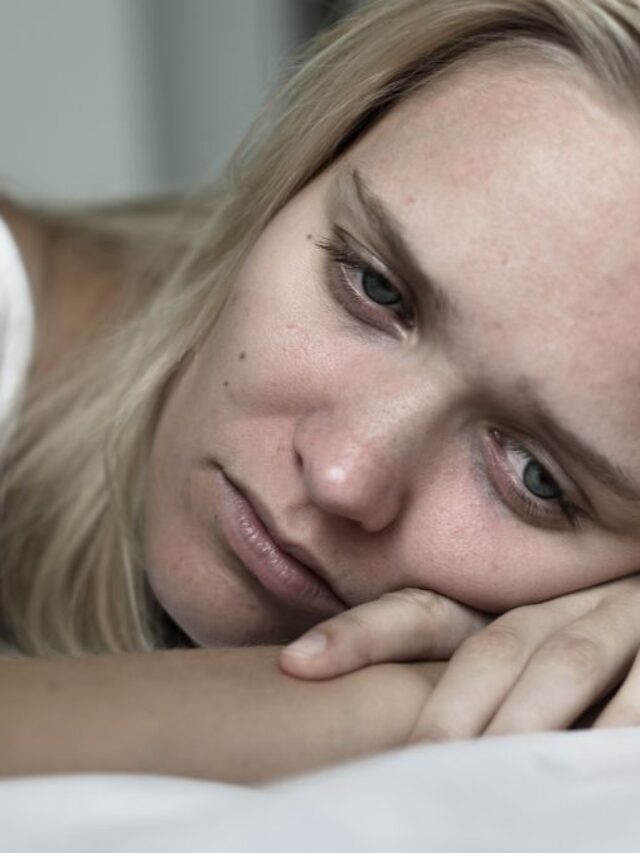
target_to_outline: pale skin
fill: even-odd
[[[412,741],[566,727],[614,687],[624,682],[595,725],[637,723],[640,681],[632,666],[639,646],[640,503],[623,490],[561,446],[533,412],[533,393],[557,420],[621,469],[629,481],[640,483],[640,455],[633,425],[640,424],[638,315],[640,138],[637,126],[584,76],[521,60],[518,65],[487,64],[461,72],[396,108],[340,160],[292,200],[268,227],[244,263],[228,307],[176,384],[160,419],[151,456],[145,543],[150,581],[161,604],[196,644],[204,645],[278,644],[314,627],[329,640],[324,653],[314,656],[278,649],[209,649],[75,661],[2,662],[2,681],[15,701],[3,703],[0,731],[12,733],[3,773],[91,769],[143,770],[246,781],[268,778]],[[269,593],[232,557],[219,529],[201,464],[211,457],[249,485],[270,507],[290,536],[319,559],[344,604],[325,612],[296,608]],[[443,293],[431,301],[389,261],[354,205],[353,172],[400,226],[420,270],[437,282]],[[325,243],[337,224],[369,270],[368,290],[353,263],[329,284]],[[43,274],[35,232],[17,219],[13,227],[28,256],[36,294],[56,285]],[[41,329],[51,342],[56,334],[41,300]],[[392,662],[451,657],[435,690],[443,664]],[[59,719],[55,741],[46,735],[45,721]],[[41,342],[39,364],[52,361]],[[110,278],[100,262],[101,285]],[[349,286],[361,297],[344,299]],[[277,737],[286,728],[287,750]]]
[[[631,424],[640,423],[638,314],[640,141],[635,120],[606,100],[587,77],[521,60],[517,66],[490,62],[458,73],[397,108],[281,212],[263,233],[240,273],[232,301],[180,381],[161,418],[152,454],[145,538],[150,579],[161,604],[197,643],[279,642],[319,616],[287,605],[266,591],[232,555],[219,527],[210,460],[254,493],[278,520],[280,534],[313,555],[348,609],[324,626],[329,648],[316,659],[287,651],[280,660],[287,671],[305,678],[326,677],[378,660],[447,657],[488,619],[479,612],[507,613],[461,646],[424,714],[419,732],[438,738],[567,726],[622,679],[640,644],[637,578],[602,585],[634,574],[640,561],[640,492],[640,453]],[[437,283],[439,293],[429,298],[416,270],[405,272],[363,213],[362,197],[396,224],[414,257],[413,266]],[[552,479],[551,496],[540,498],[522,483],[532,456]],[[337,230],[351,255],[331,278],[322,246]],[[601,724],[626,721],[624,690],[599,719]],[[562,438],[570,430],[593,452],[580,454]],[[363,294],[365,272],[374,293]]]
[[[465,128],[456,127],[450,89],[430,101],[430,118],[408,132],[408,146],[392,148],[398,164],[416,166],[410,151],[423,152],[423,181],[436,199],[424,205],[425,264],[460,297],[462,312],[475,309],[474,323],[441,346],[448,367],[468,377],[466,358],[478,360],[470,375],[490,374],[494,389],[512,381],[513,398],[536,388],[563,422],[570,411],[579,436],[592,435],[631,480],[638,480],[640,468],[633,424],[638,420],[637,376],[638,340],[633,330],[638,305],[637,202],[638,129],[635,120],[588,100],[569,101],[543,76],[523,99],[522,80],[493,77],[457,90]],[[450,604],[418,590],[393,593],[338,616],[313,633],[314,643],[284,651],[282,666],[301,677],[323,678],[376,661],[445,656],[458,649],[416,724],[415,738],[445,739],[566,727],[623,682],[613,699],[600,704],[594,726],[636,725],[640,715],[640,681],[637,577],[610,584],[602,582],[633,573],[638,561],[638,498],[622,501],[583,475],[570,455],[562,458],[597,511],[567,535],[504,531],[499,538],[517,557],[496,559],[495,547],[477,561],[484,567],[463,590],[456,584],[465,564],[453,554],[445,580],[412,582],[491,611],[517,606],[460,645]],[[411,235],[418,207],[409,188],[393,207]],[[534,601],[572,590],[577,572],[599,586],[533,606]],[[437,236],[455,216],[458,237],[454,249]],[[477,558],[483,525],[471,544],[458,527],[454,537]],[[444,172],[454,190],[442,200],[439,176]],[[480,600],[472,595],[476,578],[481,583]],[[476,177],[477,205],[471,200]],[[452,131],[439,135],[448,120]],[[463,202],[455,195],[463,185]]]

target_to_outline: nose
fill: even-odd
[[[383,531],[398,518],[420,472],[424,470],[427,445],[436,440],[440,419],[437,406],[432,404],[426,417],[423,402],[419,399],[389,399],[371,397],[357,399],[336,407],[314,411],[301,418],[296,425],[293,444],[309,499],[313,504],[327,512],[353,521],[369,532]]]

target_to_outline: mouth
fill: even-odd
[[[215,479],[220,526],[230,548],[241,562],[263,587],[287,603],[329,616],[345,610],[346,605],[319,572],[318,563],[300,545],[283,543],[267,510],[263,507],[255,496],[250,497],[246,489],[232,481],[220,467],[216,466]]]

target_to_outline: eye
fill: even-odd
[[[531,459],[527,464],[523,473],[523,483],[528,490],[535,496],[542,500],[557,500],[561,498],[563,494],[561,489],[548,471],[535,459]]]
[[[386,307],[401,306],[403,302],[403,296],[385,277],[369,267],[364,267],[360,272],[362,284],[362,289],[366,296],[373,302]]]
[[[488,460],[488,473],[490,482],[500,499],[518,516],[528,523],[537,526],[555,529],[564,529],[576,526],[579,508],[569,500],[565,490],[547,468],[520,443],[496,429],[490,429],[486,445]]]
[[[331,238],[316,241],[316,245],[328,254],[328,284],[337,301],[357,317],[369,324],[397,333],[401,326],[405,328],[414,326],[414,314],[410,300],[406,297],[403,289],[392,282],[390,278],[361,257],[340,232],[336,230]]]

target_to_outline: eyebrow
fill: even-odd
[[[356,168],[346,169],[339,173],[336,181],[334,201],[345,206],[348,210],[364,219],[366,225],[376,240],[376,246],[381,252],[383,262],[405,282],[412,285],[428,306],[432,314],[444,319],[448,319],[457,313],[455,305],[443,287],[421,267],[409,246],[405,234],[405,229],[365,178]]]
[[[442,318],[447,319],[458,314],[455,303],[440,284],[423,270],[409,247],[401,224],[357,168],[345,169],[338,174],[332,200],[347,207],[352,213],[361,215],[383,253],[383,260],[407,282],[420,289],[432,312]],[[565,425],[560,424],[542,403],[527,393],[526,407],[529,414],[538,424],[540,429],[568,456],[611,492],[627,502],[640,502],[640,485],[634,482],[621,467],[607,458],[603,453],[591,447]]]
[[[528,407],[529,412],[535,419],[543,431],[547,433],[564,453],[579,464],[597,480],[620,498],[630,502],[640,502],[640,485],[634,482],[621,467],[608,459],[604,454],[588,445],[578,436],[566,426],[557,422],[540,401],[533,401]]]

